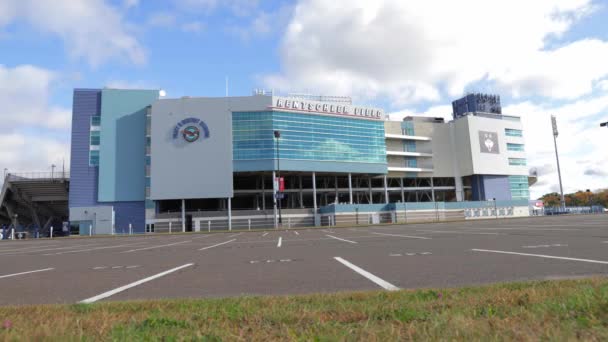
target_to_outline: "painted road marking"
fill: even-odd
[[[465,234],[484,235],[502,235],[501,233],[487,232],[478,232],[458,231],[448,231],[428,230],[416,230],[419,232],[441,233],[446,233],[461,234]]]
[[[9,255],[14,255],[32,253],[55,250],[72,249],[85,247],[90,246],[98,246],[98,244],[91,244],[87,245],[80,245],[64,247],[52,248],[46,248],[34,250],[30,250],[18,252],[16,250],[15,253],[0,254],[0,256]],[[6,252],[8,251],[3,251],[0,253]]]
[[[243,232],[239,233],[228,236],[228,238],[234,237],[243,234],[241,233]]]
[[[592,263],[604,264],[608,264],[608,261],[603,261],[588,259],[572,258],[547,255],[537,254],[522,253],[506,251],[491,250],[479,249],[472,249],[472,251],[483,252],[495,253],[504,254],[508,254],[526,256],[530,256],[543,258],[556,259],[566,260],[573,261],[578,261]]]
[[[277,247],[281,247],[282,243],[282,237],[279,237]]]
[[[432,239],[428,237],[413,236],[396,234],[389,234],[383,233],[369,232],[372,234],[388,236],[402,237],[418,239]]]
[[[124,267],[122,266],[114,266],[110,268],[114,269],[118,269]]]
[[[11,274],[6,275],[2,275],[1,274],[0,279],[5,278],[17,276],[27,274],[41,272],[47,271],[54,270],[54,268],[45,268],[47,269],[42,269],[30,271],[23,272]]]
[[[399,290],[399,288],[374,275],[367,271],[366,271],[359,267],[345,260],[340,257],[334,257],[334,259],[361,275],[383,288],[389,291],[394,291]]]
[[[130,246],[137,245],[144,243],[145,242],[139,242],[137,243],[127,244],[112,246],[99,247],[87,249],[77,250],[73,250],[62,252],[47,254],[43,254],[44,256],[55,255],[59,255],[71,253],[85,252],[97,250],[106,249],[117,248]]]
[[[296,231],[294,231],[295,236],[296,235],[298,235],[300,234]]]
[[[200,251],[212,248],[229,243],[234,241],[237,239],[233,239],[228,241],[227,241],[210,246],[204,247],[199,249]]]
[[[357,244],[357,242],[353,241],[340,238],[330,235],[325,235],[331,238],[339,240],[353,244]]]
[[[193,242],[190,240],[186,240],[188,241],[183,241],[169,244],[153,246],[136,249],[133,249],[128,251],[120,252],[123,253],[131,253],[133,252],[146,250],[159,248],[172,246],[186,243]]]
[[[100,266],[102,267],[95,267],[92,269],[96,270],[105,269],[108,267],[104,266]]]
[[[284,263],[293,261],[290,259],[283,259],[277,260],[269,259],[267,260],[252,260],[251,259],[250,264],[256,264],[261,262],[264,263],[272,263],[277,262]]]
[[[189,263],[160,273],[140,280],[118,288],[111,290],[90,298],[80,301],[80,303],[89,304],[114,295],[134,287],[150,281],[164,276],[177,271],[194,265],[193,263]]]
[[[402,256],[402,254],[391,254],[388,256]]]
[[[264,237],[269,234],[268,233],[268,232],[266,232],[261,236]]]
[[[565,247],[569,245],[565,244],[546,244],[544,245],[536,245],[522,246],[522,248],[541,248],[558,247]]]

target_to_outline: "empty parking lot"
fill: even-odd
[[[521,219],[343,228],[325,228],[204,234],[184,234],[13,241],[0,241],[0,305],[17,305],[51,303],[67,303],[172,298],[190,298],[251,295],[289,294],[361,290],[459,286],[508,281],[565,278],[608,274],[608,215],[539,217]]]

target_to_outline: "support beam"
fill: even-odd
[[[278,217],[277,204],[277,200],[276,195],[278,190],[277,187],[276,176],[276,172],[274,171],[273,170],[272,174],[273,194],[272,192],[273,202],[273,208],[274,224],[274,228],[277,229],[278,227]]]
[[[266,207],[265,192],[266,194],[265,187],[265,183],[264,174],[262,174],[262,193],[262,210],[266,211]]]
[[[384,191],[385,203],[387,204],[389,203],[388,190],[387,177],[385,174],[383,178]]]
[[[372,181],[371,177],[368,177],[369,193],[369,204],[373,204],[373,200],[372,185]]]
[[[186,210],[185,205],[185,199],[182,199],[182,207],[181,205],[182,213],[182,232],[185,232],[186,230],[186,224],[185,219],[186,213],[185,215]]]
[[[317,209],[317,201],[316,182],[316,173],[314,172],[312,172],[312,177],[313,195],[313,204],[314,212],[316,215]]]
[[[430,179],[431,191],[432,198],[432,202],[435,202],[435,198],[434,183],[432,176]]]
[[[231,198],[227,198],[228,214],[228,228],[230,232],[232,229],[232,222],[231,205]]]
[[[404,185],[404,178],[400,178],[400,184],[401,196],[401,200],[404,204],[405,202]]]
[[[302,209],[304,208],[303,199],[303,187],[302,176],[300,173],[299,178],[299,200],[300,208]]]
[[[348,174],[348,178],[349,196],[349,202],[352,206],[353,203],[353,199],[352,184],[352,177],[351,173]]]

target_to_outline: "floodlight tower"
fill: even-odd
[[[551,118],[553,133],[555,150],[557,165],[558,175],[559,179],[560,193],[560,200],[561,208],[565,210],[565,200],[563,190],[561,174],[559,159],[558,151],[557,146],[556,139],[558,135],[558,131],[557,126],[556,119],[554,115],[552,115]]]

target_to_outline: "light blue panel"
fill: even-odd
[[[98,202],[145,201],[145,158],[146,108],[158,99],[159,90],[131,90],[103,89],[101,103],[101,134],[99,166]]]
[[[285,171],[314,172],[360,173],[381,174],[387,174],[387,164],[381,163],[356,163],[352,162],[322,161],[286,160],[280,159],[280,170]],[[233,172],[271,171],[277,169],[276,160],[233,160]]]

